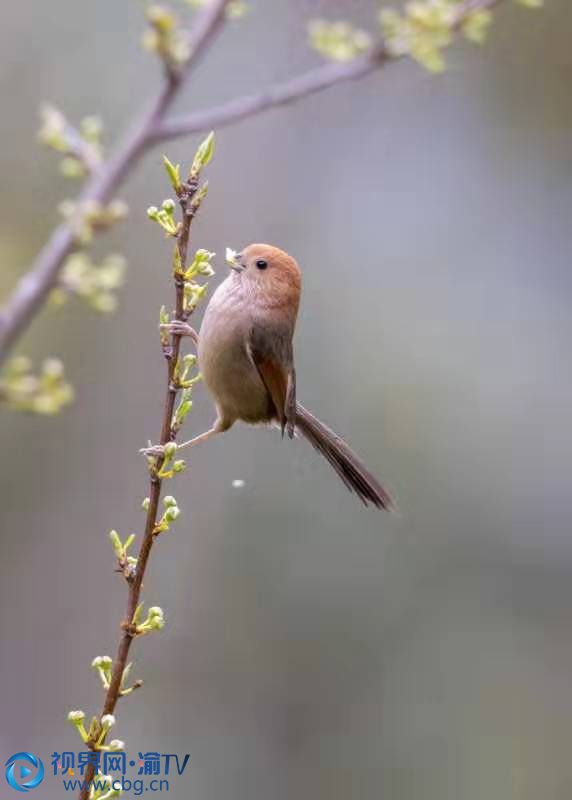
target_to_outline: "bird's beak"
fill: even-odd
[[[239,273],[245,269],[244,265],[241,263],[242,253],[238,253],[230,248],[226,247],[226,261],[229,267],[233,270]]]

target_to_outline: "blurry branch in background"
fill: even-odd
[[[41,139],[63,155],[61,170],[69,177],[86,177],[86,182],[77,202],[65,201],[60,208],[66,219],[55,231],[0,311],[0,365],[7,359],[18,340],[51,297],[61,301],[71,293],[88,298],[93,309],[110,312],[116,304],[112,291],[121,284],[121,274],[102,276],[84,253],[83,261],[70,266],[68,259],[73,252],[89,244],[94,234],[109,227],[125,217],[126,207],[112,197],[148,149],[162,141],[230,124],[272,108],[290,103],[348,80],[357,79],[408,55],[432,72],[443,72],[445,65],[443,53],[459,32],[473,43],[483,43],[492,20],[491,9],[503,0],[411,0],[401,12],[384,8],[379,11],[380,36],[355,28],[347,22],[313,21],[308,28],[311,46],[331,62],[255,94],[239,97],[215,107],[170,119],[167,114],[185,81],[224,25],[225,19],[243,15],[245,3],[234,0],[185,0],[188,5],[201,8],[191,32],[182,29],[172,11],[166,6],[153,5],[146,11],[149,24],[143,44],[160,57],[164,67],[164,81],[156,97],[119,143],[113,155],[104,160],[101,145],[101,125],[94,116],[84,119],[78,131],[58,111],[46,109]],[[11,398],[20,394],[11,384],[14,372],[8,368],[0,384],[0,400],[17,408],[57,411],[64,403],[11,403]],[[522,5],[533,8],[542,5],[542,0],[515,0]]]
[[[391,58],[384,47],[380,45],[373,48],[368,54],[343,63],[333,62],[311,70],[290,80],[279,83],[257,94],[241,96],[211,108],[188,114],[174,117],[159,125],[152,138],[154,143],[233,124],[249,117],[277,107],[291,103],[341,83],[360,78],[376,70]]]
[[[57,284],[61,269],[67,257],[79,247],[78,235],[86,226],[86,218],[100,213],[151,144],[153,131],[163,119],[192,70],[223,24],[228,0],[211,0],[199,13],[189,36],[185,38],[185,51],[181,52],[178,38],[174,36],[175,25],[173,16],[165,8],[154,6],[149,9],[150,32],[156,34],[155,47],[148,37],[147,46],[156,50],[163,60],[165,75],[159,91],[146,110],[127,132],[119,143],[115,152],[95,170],[84,186],[70,219],[57,227],[29,271],[23,277],[0,313],[0,364],[4,361],[19,338],[42,308]]]
[[[115,709],[120,698],[131,694],[143,684],[140,680],[128,686],[131,665],[128,660],[132,643],[135,639],[161,629],[165,623],[162,608],[151,606],[144,616],[141,592],[147,566],[154,543],[167,532],[181,514],[174,496],[165,496],[160,510],[160,500],[163,483],[185,470],[185,462],[176,458],[177,449],[176,438],[192,406],[192,387],[201,377],[195,373],[197,360],[195,355],[180,356],[181,328],[188,330],[188,320],[207,290],[207,284],[196,282],[198,277],[208,278],[214,274],[210,263],[215,254],[205,250],[197,250],[191,264],[187,266],[191,225],[207,193],[207,184],[200,185],[200,173],[212,158],[215,136],[211,133],[199,146],[187,179],[181,179],[179,166],[172,165],[165,157],[165,166],[180,206],[181,220],[176,219],[176,203],[171,199],[165,200],[160,209],[151,206],[147,214],[175,241],[172,259],[172,271],[175,294],[175,308],[173,320],[163,306],[160,313],[160,341],[167,366],[166,377],[166,393],[162,415],[160,439],[165,454],[148,458],[150,478],[149,496],[142,502],[146,517],[142,542],[136,557],[128,553],[136,537],[130,534],[124,542],[116,531],[111,531],[110,536],[118,571],[126,581],[128,589],[127,608],[116,657],[97,656],[92,663],[103,685],[105,697],[100,717],[94,716],[86,729],[84,711],[71,711],[67,718],[78,731],[83,743],[93,754],[82,781],[88,784],[96,777],[99,784],[106,784],[104,789],[81,789],[80,800],[99,800],[118,796],[119,790],[113,789],[111,776],[106,775],[111,760],[106,754],[125,750],[125,743],[116,739],[107,742],[109,730],[115,723]]]

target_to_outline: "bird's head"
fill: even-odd
[[[301,288],[301,274],[300,269],[295,259],[279,248],[266,244],[255,243],[245,247],[241,252],[227,251],[227,261],[236,276],[235,280],[240,280],[255,297],[267,305],[274,306],[286,304],[292,305],[297,312]]]

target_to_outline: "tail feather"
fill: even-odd
[[[389,494],[365,466],[357,455],[339,436],[297,402],[296,409],[296,428],[309,442],[312,446],[326,458],[347,488],[356,494],[365,505],[371,503],[378,508],[386,510],[392,510],[393,502]]]

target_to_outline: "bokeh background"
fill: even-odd
[[[194,229],[194,244],[218,252],[259,239],[291,250],[304,268],[305,291],[296,341],[299,397],[351,442],[399,498],[400,518],[361,509],[306,443],[283,441],[273,432],[239,427],[191,455],[190,469],[171,486],[184,513],[174,532],[159,543],[145,584],[145,599],[166,609],[168,628],[136,645],[134,673],[146,686],[120,706],[116,734],[131,750],[191,753],[187,774],[170,786],[174,798],[387,798],[393,800],[569,800],[572,789],[572,559],[571,510],[570,216],[572,176],[572,8],[567,0],[550,0],[540,14],[504,3],[484,50],[461,44],[450,56],[449,72],[438,79],[405,62],[367,78],[219,132],[208,203]],[[96,654],[114,653],[126,589],[113,570],[107,531],[140,532],[147,471],[136,450],[158,434],[165,372],[156,333],[158,306],[170,300],[169,247],[144,212],[168,193],[157,149],[119,194],[130,203],[131,221],[97,244],[96,252],[123,251],[131,266],[119,313],[102,319],[78,302],[39,318],[20,348],[36,358],[59,354],[78,393],[75,405],[53,421],[1,411],[0,512],[0,761],[25,748],[48,760],[53,751],[79,747],[64,717],[71,707],[98,713],[102,692],[88,665]],[[38,105],[51,100],[73,120],[95,111],[104,117],[110,143],[158,84],[157,67],[139,47],[143,2],[33,0],[5,5],[0,30],[0,175],[0,291],[7,295],[57,222],[57,205],[70,191],[53,158],[35,143]],[[196,109],[297,73],[318,61],[305,43],[305,20],[324,14],[375,27],[376,2],[255,1],[250,17],[229,26],[182,96],[179,109]],[[198,390],[189,432],[200,432],[214,417],[205,390]],[[197,138],[164,147],[173,161],[189,161]],[[64,794],[54,778],[35,792],[49,800]],[[219,256],[217,283],[226,270]]]

